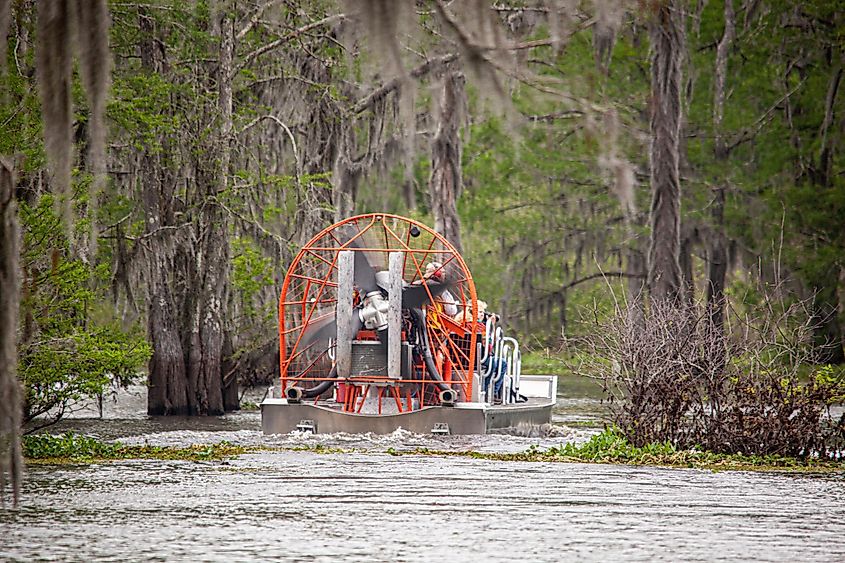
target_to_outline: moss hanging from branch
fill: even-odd
[[[53,174],[53,185],[57,196],[55,200],[60,207],[59,212],[65,223],[66,229],[70,234],[71,208],[71,157],[72,151],[71,76],[72,71],[70,41],[71,43],[70,9],[68,0],[37,2],[37,30],[36,71],[41,101],[46,155]]]
[[[11,20],[11,0],[0,0],[0,80],[5,77],[7,49],[7,41],[9,28]]]
[[[70,235],[72,215],[71,174],[73,141],[72,134],[72,106],[71,99],[72,61],[71,56],[75,49],[79,56],[81,77],[90,107],[89,132],[90,167],[96,178],[92,184],[89,202],[89,214],[93,220],[97,191],[101,189],[105,179],[105,129],[104,118],[110,71],[108,47],[109,18],[106,0],[56,0],[37,3],[37,29],[36,70],[43,115],[45,148],[53,176],[53,184],[66,230]]]
[[[109,21],[106,0],[55,0],[37,2],[37,21],[36,74],[41,103],[45,150],[52,173],[52,187],[67,233],[71,233],[72,215],[71,173],[73,143],[72,128],[72,52],[75,44],[79,53],[81,75],[90,106],[89,131],[90,163],[96,177],[88,212],[93,225],[97,189],[104,183],[105,167],[105,131],[104,118],[109,72],[108,33]],[[20,405],[20,392],[17,376],[16,332],[20,298],[19,239],[15,190],[15,164],[12,159],[0,158],[0,285],[3,289],[0,299],[0,433],[0,492],[4,491],[8,474],[15,500],[19,496],[21,463],[19,435],[21,418]],[[5,75],[6,41],[10,20],[10,1],[0,0],[0,59]]]
[[[106,183],[105,149],[106,127],[104,121],[106,102],[110,79],[110,59],[108,45],[109,16],[106,0],[74,0],[73,7],[76,25],[76,44],[80,67],[80,72],[90,110],[89,134],[89,166],[95,177],[89,188],[88,209],[91,225],[91,232],[88,253],[92,261],[95,254],[97,229],[94,215],[99,195],[102,191]]]
[[[407,0],[348,0],[348,12],[357,14],[358,23],[364,31],[370,42],[370,49],[377,58],[383,60],[387,65],[389,74],[395,76],[405,76],[406,74],[402,60],[402,49],[399,39],[400,34],[408,31],[414,26],[408,25],[414,16],[414,3]]]
[[[18,323],[19,289],[20,283],[19,254],[19,230],[14,190],[16,182],[13,161],[0,156],[0,289],[0,373],[0,496],[5,496],[7,479],[12,488],[15,504],[19,496],[22,464],[19,436],[21,419],[20,391],[17,374],[16,331]]]
[[[594,0],[596,16],[596,21],[593,27],[593,48],[597,68],[604,74],[608,74],[613,49],[618,31],[621,26],[625,8],[624,3],[616,0]]]

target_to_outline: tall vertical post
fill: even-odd
[[[339,252],[337,265],[338,269],[337,278],[338,282],[336,316],[337,329],[336,350],[335,355],[338,378],[345,378],[351,375],[352,338],[356,335],[352,334],[353,296],[354,264],[354,251],[349,250]]]
[[[388,325],[387,372],[389,377],[397,379],[401,378],[401,333],[402,311],[403,271],[404,256],[402,252],[390,252],[389,257],[389,284],[388,297],[389,307],[387,315]]]

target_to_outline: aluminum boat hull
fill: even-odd
[[[316,403],[311,402],[291,403],[287,399],[269,398],[261,403],[262,429],[265,434],[283,434],[298,430],[306,430],[318,433],[362,433],[389,434],[400,428],[416,433],[471,434],[484,434],[494,430],[528,426],[539,426],[550,422],[552,409],[556,401],[557,376],[522,376],[521,392],[529,398],[526,402],[506,405],[499,405],[476,402],[459,403],[454,406],[430,406],[409,412],[392,414],[360,414],[345,412],[328,403]]]

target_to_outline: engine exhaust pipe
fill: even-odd
[[[425,328],[425,313],[420,309],[410,309],[409,312],[417,324],[417,326],[422,328],[419,332],[419,337],[421,341],[421,352],[426,370],[433,380],[433,381],[441,391],[452,391],[450,387],[444,381],[437,368],[433,357]]]
[[[442,406],[454,406],[458,398],[458,392],[450,388],[448,389],[444,389],[440,391],[439,396],[440,402]]]
[[[297,404],[301,402],[303,395],[303,390],[298,387],[290,387],[285,390],[285,395],[289,403],[293,404]]]

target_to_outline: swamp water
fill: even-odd
[[[324,561],[427,561],[702,560],[845,561],[845,476],[706,471],[581,464],[511,462],[414,455],[392,456],[385,451],[418,448],[509,452],[587,439],[593,431],[581,425],[603,413],[595,392],[574,381],[563,380],[552,429],[537,437],[508,435],[431,437],[399,431],[389,436],[316,435],[262,436],[259,413],[249,412],[204,419],[154,419],[144,416],[143,388],[132,388],[115,404],[106,402],[103,420],[90,418],[90,411],[62,422],[54,431],[74,430],[135,444],[174,445],[220,442],[288,448],[317,445],[357,450],[353,453],[321,454],[310,451],[260,451],[222,462],[128,461],[69,466],[32,466],[27,470],[21,507],[0,512],[0,561],[246,561],[269,560]]]

